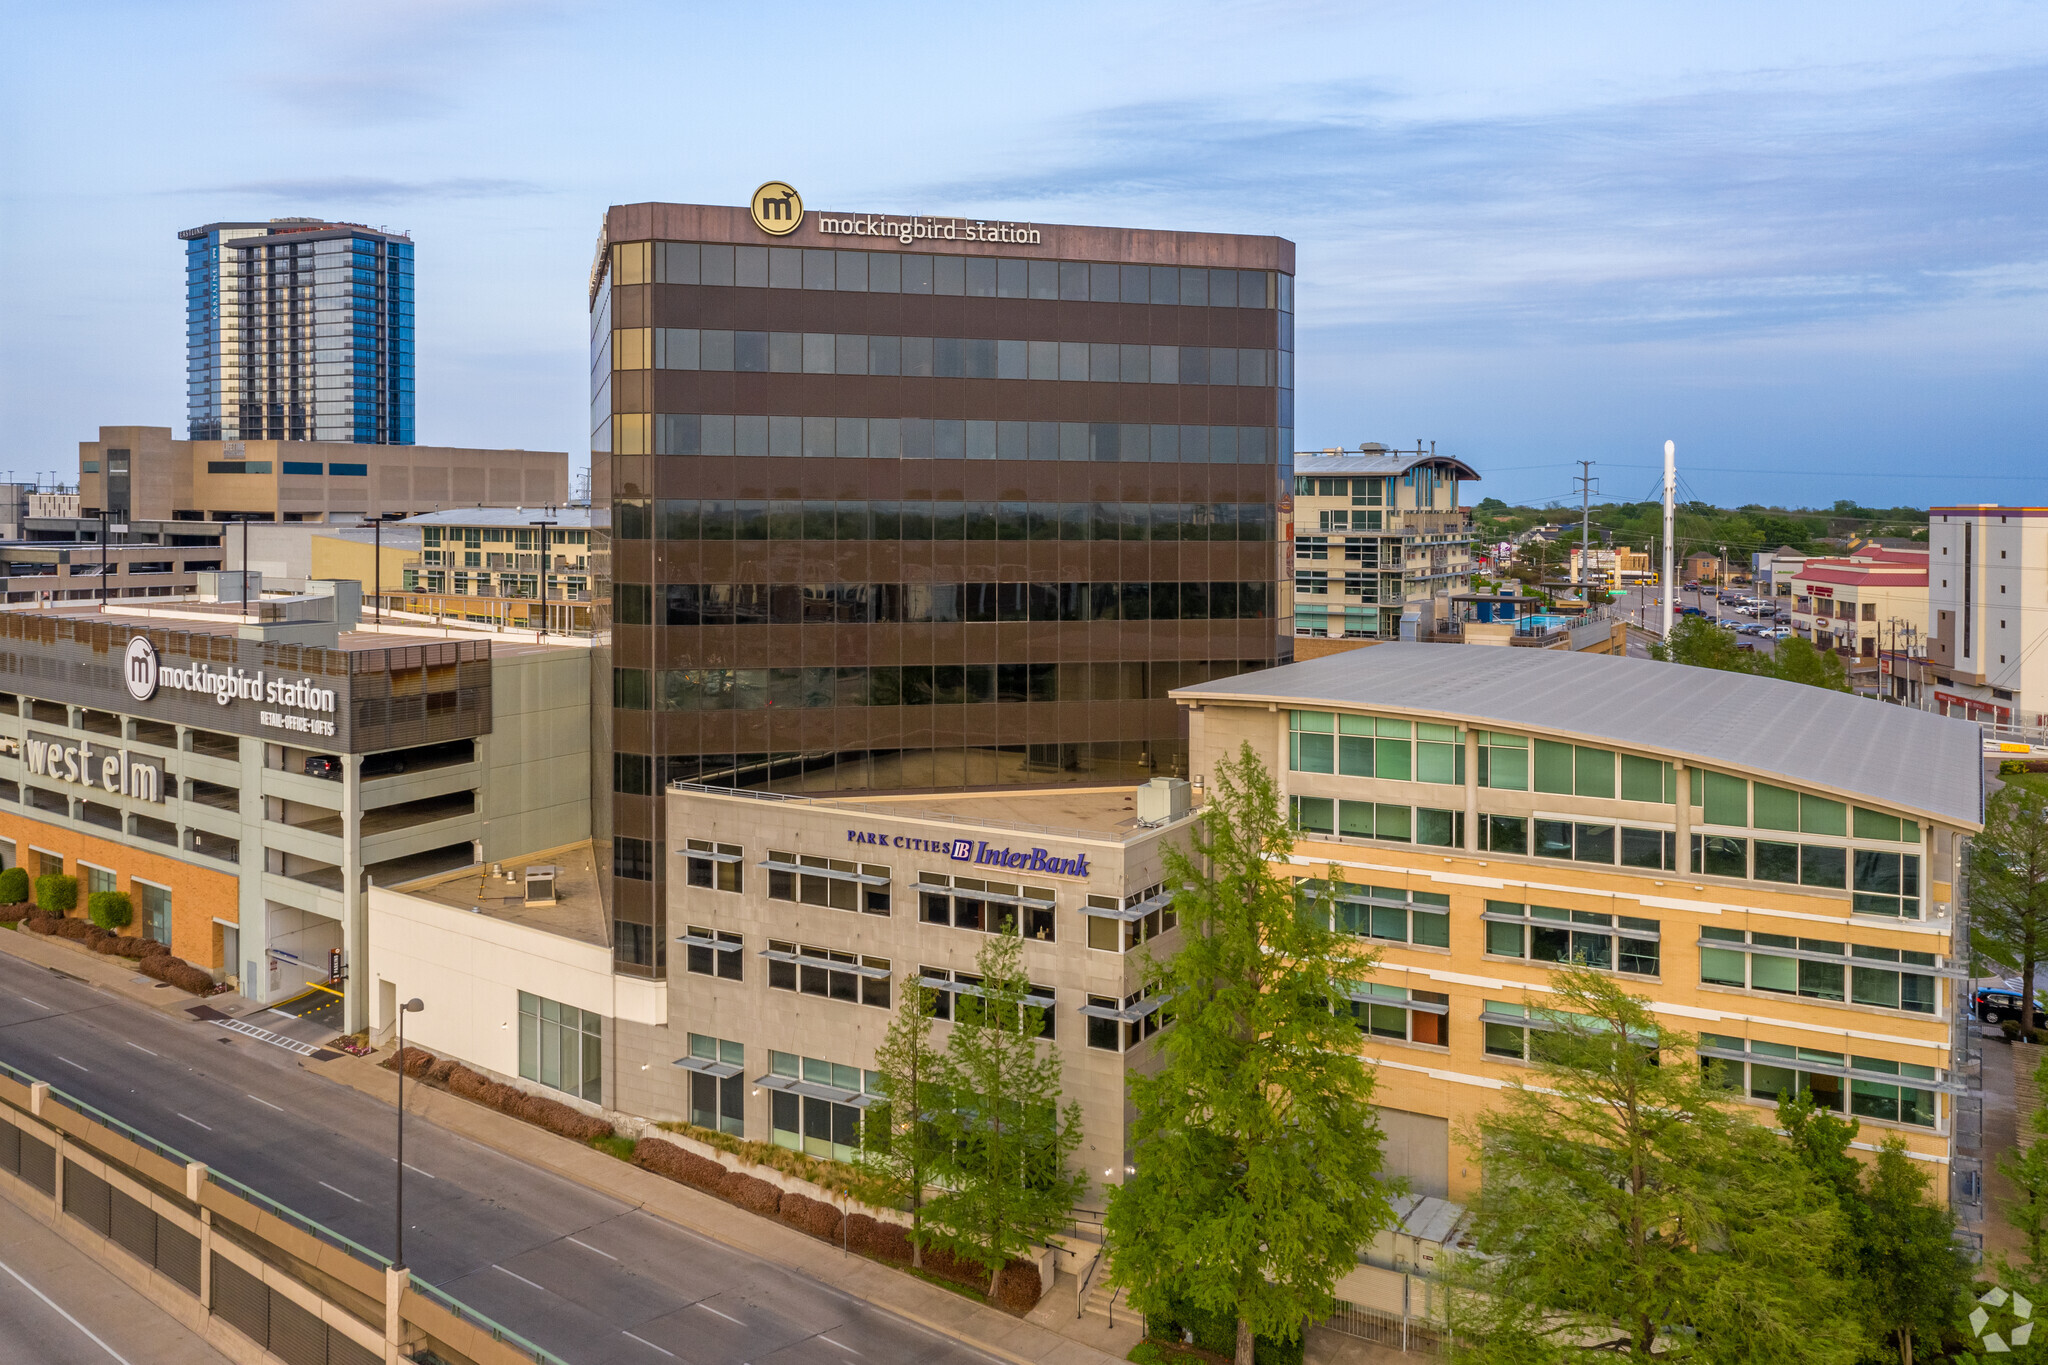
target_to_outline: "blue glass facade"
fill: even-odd
[[[264,223],[218,223],[180,233],[186,244],[188,436],[205,440],[314,440],[377,444],[414,443],[414,246],[408,238],[355,225],[287,218]]]

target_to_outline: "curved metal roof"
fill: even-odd
[[[1632,658],[1552,650],[1395,642],[1179,689],[1169,695],[1190,702],[1236,700],[1287,707],[1338,707],[1413,714],[1480,728],[1510,729],[1602,743],[1835,793],[1972,829],[1981,828],[1984,793],[1982,736],[1975,723],[1779,680]]]

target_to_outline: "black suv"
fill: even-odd
[[[342,766],[339,758],[325,755],[313,755],[305,759],[303,771],[306,775],[329,779],[339,779],[342,775]]]
[[[2006,1019],[2019,1020],[2023,1001],[2019,992],[2001,987],[1987,987],[1976,990],[1972,997],[1974,1012],[1981,1021],[1994,1024]],[[2037,1002],[2036,1014],[2037,1020],[2048,1014]]]

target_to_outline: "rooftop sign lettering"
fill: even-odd
[[[848,235],[894,239],[906,247],[918,240],[939,240],[1034,245],[1041,245],[1041,230],[1028,224],[920,217],[893,219],[886,216],[862,215],[847,217],[828,217],[820,214],[817,220],[820,232],[829,235]]]
[[[868,830],[847,829],[848,842],[891,847],[908,851],[944,854],[954,861],[1024,873],[1086,879],[1091,871],[1085,854],[1061,856],[1041,847],[1026,849],[1005,848],[969,838],[933,839]]]

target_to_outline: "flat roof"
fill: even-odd
[[[1304,707],[1331,706],[1441,717],[1477,728],[1512,728],[1599,741],[1840,793],[1972,829],[1982,826],[1983,765],[1981,732],[1974,723],[1780,680],[1625,657],[1570,652],[1388,642],[1378,646],[1174,690],[1171,697],[1190,702],[1230,700]]]
[[[595,858],[588,840],[500,861],[499,865],[515,879],[490,878],[488,867],[477,865],[393,885],[387,888],[463,911],[474,909],[482,915],[600,947],[609,946],[606,915],[599,895]],[[554,865],[556,872],[556,905],[528,907],[524,904],[524,872],[528,866]]]
[[[1136,817],[1136,786],[1035,788],[982,793],[836,796],[765,793],[676,782],[668,790],[685,795],[794,802],[833,811],[1038,832],[1120,842],[1151,833],[1158,826],[1139,826]]]
[[[183,630],[203,634],[233,635],[242,622],[238,602],[202,603],[185,597],[110,600],[104,613],[94,601],[60,602],[33,608],[33,614],[91,620],[136,629]],[[587,651],[587,644],[536,640],[501,631],[465,628],[465,623],[452,621],[430,626],[405,622],[382,627],[366,613],[355,629],[339,632],[335,648],[352,652],[396,648],[445,640],[490,641],[494,658],[544,651]],[[26,609],[18,606],[2,609],[19,612]]]
[[[532,528],[537,520],[553,521],[555,529],[587,529],[591,523],[591,509],[587,507],[476,507],[467,509],[447,509],[410,516],[394,524],[408,526],[478,526]]]

